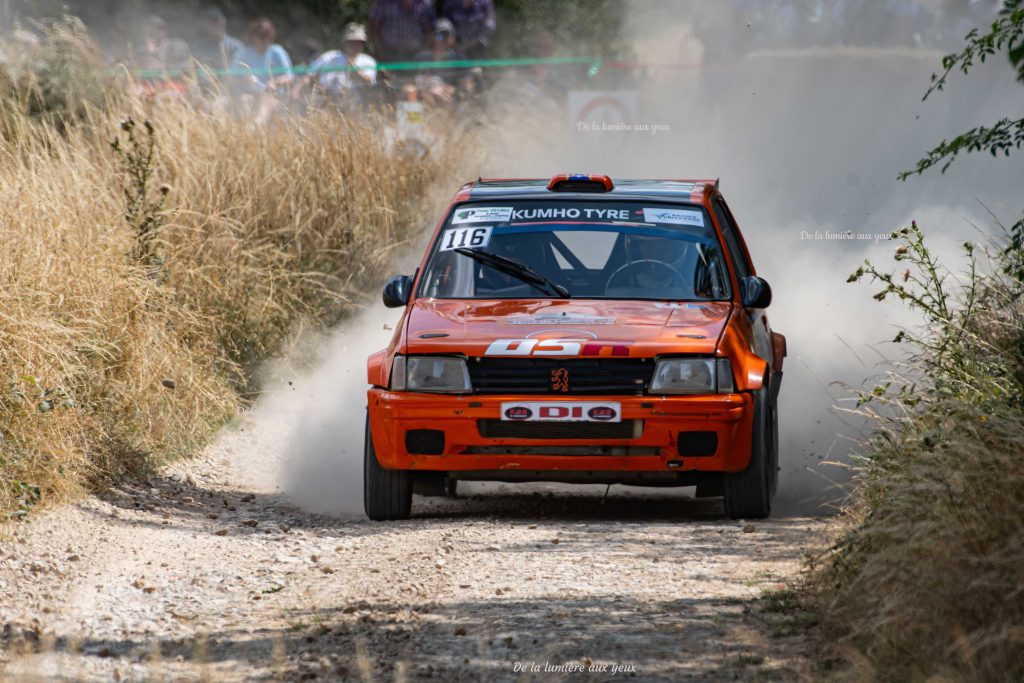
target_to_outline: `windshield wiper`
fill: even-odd
[[[512,259],[490,252],[476,249],[464,248],[456,248],[454,251],[539,288],[547,293],[563,298],[571,298],[569,291],[563,286],[558,284],[526,265]]]

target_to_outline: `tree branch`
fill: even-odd
[[[934,92],[943,90],[950,75],[956,68],[966,76],[976,63],[984,63],[988,57],[1004,50],[1013,55],[1024,46],[1024,6],[1011,9],[993,23],[989,32],[981,35],[976,28],[966,36],[967,46],[960,52],[947,55],[942,60],[944,71],[941,75],[932,74],[932,83],[922,99],[927,100]]]
[[[929,152],[926,157],[918,161],[915,170],[901,172],[899,180],[905,180],[914,175],[918,175],[933,167],[941,164],[941,172],[945,173],[960,154],[982,151],[988,151],[994,156],[1002,155],[1007,156],[1014,150],[1024,146],[1024,118],[1016,119],[1005,118],[990,127],[979,126],[958,136],[951,141],[944,141]]]

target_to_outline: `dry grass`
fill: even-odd
[[[919,333],[906,333],[913,350],[909,363],[894,369],[886,392],[878,392],[866,407],[877,423],[877,434],[864,453],[858,489],[834,549],[815,570],[818,594],[826,610],[827,635],[837,654],[849,664],[840,677],[853,680],[932,681],[1024,681],[1024,321],[1024,287],[1012,264],[1020,262],[1019,248],[1002,251],[991,268],[979,274],[972,265],[960,287],[931,258],[914,228],[897,259],[911,264],[910,281],[880,278],[887,296],[897,296],[924,314],[927,323]],[[859,272],[876,276],[879,272],[870,267]],[[973,264],[975,249],[966,247]]]
[[[0,403],[0,512],[24,510],[37,502],[65,498],[89,482],[98,483],[194,448],[233,413],[252,365],[279,350],[298,325],[331,325],[351,310],[369,284],[377,282],[392,250],[422,225],[418,213],[430,180],[446,163],[443,158],[399,158],[383,144],[379,121],[358,121],[326,113],[262,128],[174,99],[153,102],[108,91],[104,107],[79,99],[59,122],[27,105],[33,96],[10,85],[0,98]],[[144,189],[128,179],[124,161],[109,146],[116,135],[129,150],[121,121],[123,117],[152,122],[156,144],[150,181]],[[139,258],[138,219],[126,220],[126,192],[142,197],[155,226]],[[135,131],[143,144],[149,139],[140,124]]]

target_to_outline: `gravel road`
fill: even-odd
[[[247,483],[238,473],[238,452],[250,454],[236,436],[230,448],[217,443],[199,458],[167,468],[158,476],[43,514],[0,531],[0,679],[80,681],[273,680],[440,681],[801,680],[810,676],[800,629],[762,597],[800,570],[803,548],[818,544],[823,520],[794,517],[739,524],[722,517],[720,503],[643,490],[560,489],[544,486],[479,486],[454,500],[417,498],[411,522],[379,524],[356,517],[326,517],[303,512],[279,492]]]

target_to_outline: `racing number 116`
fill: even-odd
[[[446,230],[442,236],[440,251],[451,251],[458,248],[476,248],[486,246],[489,242],[491,231],[491,227],[482,227],[470,228],[469,227]]]

